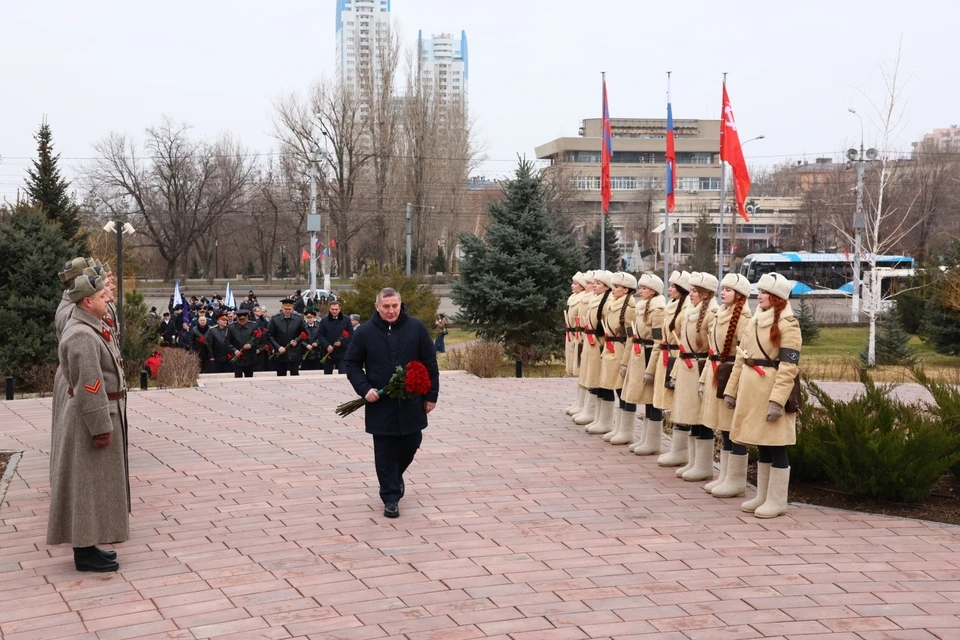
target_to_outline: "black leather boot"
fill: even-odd
[[[94,547],[99,554],[103,557],[111,561],[116,560],[117,555],[116,551],[100,549],[99,547]]]
[[[73,548],[74,554],[75,567],[78,571],[101,572],[113,572],[119,570],[119,564],[114,560],[110,560],[100,554],[98,549],[94,546],[89,547]]]

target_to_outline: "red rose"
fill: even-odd
[[[305,332],[301,332],[299,337],[301,341],[302,340],[306,340],[307,339],[307,335]]]
[[[416,361],[411,361],[407,366],[405,380],[405,389],[407,393],[415,395],[418,394],[422,395],[429,392],[432,385],[429,373],[423,363]]]
[[[342,337],[347,338],[349,338],[349,333],[347,330],[343,330],[342,333]]]
[[[254,329],[253,335],[257,338],[261,338],[262,336],[261,330],[257,329],[255,331]]]
[[[198,338],[199,343],[204,344],[205,342],[205,338],[202,336]]]

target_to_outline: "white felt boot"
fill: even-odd
[[[639,445],[633,447],[633,452],[637,455],[645,456],[648,455],[659,455],[661,451],[662,439],[662,421],[654,421],[649,419],[645,419],[644,424],[645,424],[643,438]]]
[[[754,515],[759,518],[774,518],[787,512],[790,468],[775,468],[771,467],[765,502],[754,511]]]
[[[748,455],[735,455],[731,453],[728,457],[725,464],[724,479],[722,483],[711,490],[712,495],[719,498],[727,498],[745,496],[748,462]]]
[[[697,451],[695,444],[697,438],[692,435],[692,430],[687,432],[687,443],[688,441],[687,452],[688,457],[686,464],[682,465],[675,473],[678,478],[682,478],[683,474],[694,467],[696,463],[696,457]],[[676,435],[676,430],[673,435]]]
[[[609,442],[618,435],[622,427],[623,414],[623,410],[615,400],[615,406],[613,422],[614,427],[611,431],[604,433],[602,437],[605,442]]]
[[[610,443],[614,445],[626,445],[632,443],[635,437],[636,417],[636,411],[621,410],[621,426],[617,435],[610,439]]]
[[[578,386],[578,392],[574,404],[564,410],[568,415],[573,416],[580,412],[582,409],[587,391],[585,387]]]
[[[615,401],[605,400],[601,400],[598,412],[598,418],[596,422],[589,426],[588,433],[598,435],[606,433],[613,430],[615,426],[613,422],[614,417]]]
[[[681,476],[684,481],[693,482],[711,480],[713,476],[713,470],[715,438],[706,439],[697,437],[694,441],[695,459],[695,464]]]
[[[705,484],[703,488],[706,492],[710,493],[714,487],[721,485],[726,478],[729,453],[729,451],[721,449],[720,456],[720,470],[717,478],[714,480]]]
[[[672,435],[671,442],[671,449],[668,453],[661,455],[658,459],[658,465],[666,467],[674,467],[686,465],[688,461],[688,448],[689,432],[681,432],[675,430]]]
[[[766,501],[767,492],[770,475],[771,463],[758,462],[757,469],[757,494],[755,498],[744,503],[740,506],[743,512],[752,513]]]
[[[582,425],[586,425],[594,421],[596,417],[596,412],[599,403],[597,396],[588,391],[581,411],[573,416],[575,424]]]

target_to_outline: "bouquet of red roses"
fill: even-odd
[[[404,367],[398,366],[384,388],[377,390],[378,394],[398,401],[405,400],[415,395],[423,395],[429,392],[431,387],[430,375],[424,364],[418,361],[411,361]],[[341,417],[347,417],[368,402],[363,398],[359,398],[342,404],[336,408],[336,413]]]

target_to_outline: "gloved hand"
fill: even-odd
[[[642,379],[642,384],[645,385],[649,384],[653,384],[655,379],[654,375],[650,373],[645,373]]]
[[[771,422],[775,421],[783,415],[784,411],[783,406],[775,402],[771,401],[769,404],[769,408],[766,417],[766,421]]]
[[[625,378],[625,377],[627,373],[627,365],[621,365],[619,370],[619,374],[621,378]]]
[[[728,395],[724,395],[724,403],[727,409],[731,410],[735,409],[736,405],[736,399],[732,396]]]
[[[705,387],[704,383],[700,383],[698,389],[698,398],[702,398],[704,394]]]
[[[666,388],[671,389],[675,389],[675,380],[672,378],[667,378],[666,383]]]

